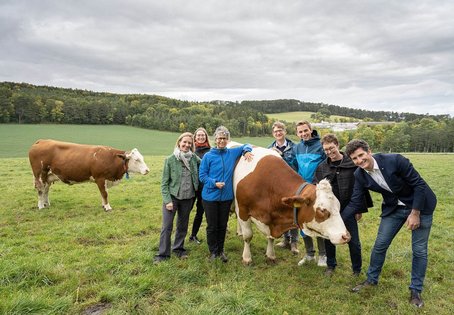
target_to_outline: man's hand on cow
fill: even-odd
[[[222,189],[225,185],[225,183],[223,182],[216,182],[215,184],[217,188]]]
[[[360,221],[362,217],[362,213],[356,213],[355,216],[356,221]]]
[[[412,210],[408,217],[407,216],[406,225],[409,230],[414,230],[420,227],[420,211],[415,209],[412,209]]]
[[[169,202],[171,203],[167,203],[165,206],[167,210],[172,211],[173,209],[173,202]]]
[[[254,155],[250,152],[246,152],[244,155],[245,160],[249,162],[252,161]]]

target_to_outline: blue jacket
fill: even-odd
[[[385,180],[392,192],[386,190],[379,186],[365,170],[358,168],[355,172],[355,182],[352,196],[350,202],[341,214],[344,219],[360,210],[364,195],[367,190],[374,191],[382,194],[383,199],[382,206],[382,217],[387,216],[398,209],[398,200],[404,203],[408,209],[418,209],[422,215],[429,215],[433,213],[437,202],[436,196],[428,185],[415,169],[410,161],[400,154],[374,154],[373,156],[376,161]]]
[[[307,141],[301,140],[298,144],[293,147],[293,154],[294,156],[293,167],[304,180],[310,183],[314,182],[313,181],[315,172],[318,166],[321,162],[325,160],[326,156],[323,150],[317,131],[313,130],[311,139]]]
[[[296,144],[289,139],[285,138],[286,142],[287,140],[287,145],[282,153],[280,150],[277,150],[277,152],[281,154],[281,156],[287,164],[293,168],[294,168],[293,162],[294,158],[293,152],[293,148],[295,145]],[[267,148],[271,149],[276,147],[276,141],[275,141]]]
[[[222,201],[233,200],[234,196],[233,191],[233,174],[237,159],[244,153],[252,151],[252,147],[248,144],[245,144],[239,147],[223,149],[213,148],[205,154],[202,160],[199,171],[199,179],[203,184],[202,195],[202,199],[208,201]],[[217,188],[215,185],[216,182],[224,182],[225,186],[221,189]]]

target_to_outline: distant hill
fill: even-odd
[[[392,112],[378,112],[355,109],[320,103],[305,102],[292,99],[247,101],[239,102],[216,101],[208,102],[192,102],[173,99],[157,95],[103,93],[77,89],[71,89],[11,82],[0,82],[0,123],[37,124],[47,123],[62,124],[125,125],[164,131],[179,132],[196,129],[202,125],[211,134],[218,125],[224,125],[229,128],[233,136],[259,136],[270,135],[271,125],[275,119],[294,120],[300,120],[300,112],[311,113],[308,119],[313,122],[322,121],[328,117],[333,120],[338,119],[341,123],[344,119],[374,121],[412,121],[424,118],[430,118],[436,121],[451,119],[446,115],[439,115],[435,116]],[[280,114],[284,115],[286,119],[278,118]]]

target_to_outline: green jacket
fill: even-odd
[[[173,154],[165,159],[161,183],[161,192],[163,199],[164,204],[172,202],[171,195],[176,196],[179,190],[181,182],[182,168],[184,167],[183,162],[179,161]],[[200,163],[200,159],[194,154],[189,162],[193,185],[194,185],[194,190],[197,191],[199,183],[198,176],[198,166]]]

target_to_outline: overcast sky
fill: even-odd
[[[123,1],[111,0],[39,0],[0,0],[0,81],[8,81],[118,93],[137,93],[154,94],[194,101],[225,100],[233,101],[275,99],[294,99],[371,110],[454,115],[454,0],[349,1],[255,0],[162,0]]]

